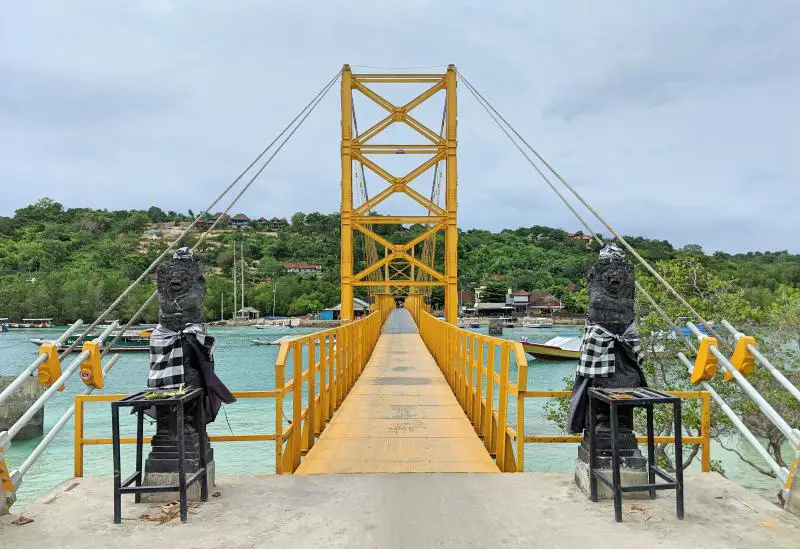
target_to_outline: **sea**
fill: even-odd
[[[216,370],[223,382],[232,390],[270,390],[274,388],[274,367],[279,347],[252,343],[258,339],[272,340],[283,336],[314,332],[306,328],[280,328],[260,330],[253,327],[221,327],[209,329],[217,342],[215,354]],[[17,494],[20,504],[42,495],[74,475],[74,425],[71,420],[25,476]],[[218,476],[274,474],[274,442],[225,442],[214,444],[216,472]],[[249,434],[274,432],[274,399],[243,399],[224,407],[208,431],[212,434]],[[38,351],[31,338],[55,339],[62,329],[13,329],[0,334],[0,376],[16,375],[35,359]],[[573,471],[577,450],[575,443],[553,444],[525,444],[525,471],[569,473]],[[124,353],[107,377],[104,393],[132,393],[146,388],[148,369],[148,354],[143,352]],[[727,477],[775,502],[777,486],[775,481],[757,472],[732,453],[713,442],[712,459],[721,461]],[[528,389],[557,390],[564,388],[564,379],[575,374],[575,361],[550,361],[530,359],[528,366]],[[46,405],[44,427],[46,433],[73,403],[74,396],[85,389],[83,384],[75,374],[68,382],[65,390],[57,392]],[[528,435],[562,435],[561,430],[546,418],[545,399],[530,398],[525,403],[525,430]],[[109,438],[111,434],[110,404],[106,402],[87,403],[85,413],[85,437]],[[110,445],[85,446],[84,455],[84,476],[112,475],[112,454]],[[505,328],[503,337],[510,339],[525,337],[532,342],[544,342],[557,335],[580,335],[581,327],[560,326],[552,328]],[[20,465],[41,439],[13,441],[5,457],[12,470]],[[122,445],[123,476],[134,460],[134,445]],[[136,433],[134,416],[122,415],[122,436],[132,436]],[[759,457],[742,441],[728,441],[742,453],[758,463]],[[508,415],[513,427],[516,415],[512,408]],[[690,468],[699,471],[699,455]],[[153,425],[147,425],[145,435],[152,433]],[[516,371],[511,371],[511,378],[516,380]]]

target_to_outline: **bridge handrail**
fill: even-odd
[[[47,354],[42,353],[38,355],[36,359],[17,376],[0,394],[0,406],[11,397],[11,396],[27,377],[31,376],[35,370],[49,359]],[[79,328],[83,325],[83,321],[79,319],[71,325],[56,339],[52,341],[57,347],[61,345]],[[58,360],[65,358],[63,353]]]
[[[84,469],[84,454],[85,446],[104,445],[112,445],[112,439],[107,437],[99,438],[86,438],[85,433],[85,403],[90,402],[113,402],[128,396],[122,392],[121,394],[105,394],[75,395],[74,400],[75,409],[74,432],[74,477],[83,477]],[[247,442],[276,440],[276,435],[272,433],[209,435],[209,442],[227,442],[236,441]],[[238,399],[273,398],[277,395],[277,390],[259,391],[233,391],[232,394]],[[136,444],[136,437],[120,437],[120,444]],[[152,437],[144,437],[143,442],[150,443]]]
[[[462,407],[491,454],[495,456],[498,467],[503,471],[524,471],[524,444],[530,443],[582,442],[582,435],[525,435],[525,398],[565,398],[571,396],[569,391],[527,390],[527,359],[521,343],[482,334],[454,326],[418,308],[418,304],[405,305],[419,324],[420,334],[439,365]],[[711,397],[709,391],[668,391],[677,397],[701,400],[701,422],[699,436],[683,436],[683,443],[701,445],[701,467],[704,473],[711,470],[711,440],[710,431]],[[516,399],[516,428],[508,426],[508,407],[512,398]],[[510,378],[510,360],[512,353],[517,367],[516,383]],[[674,436],[655,437],[658,443],[674,443]],[[640,442],[646,442],[646,437],[637,437]],[[498,387],[497,403],[494,393]]]
[[[275,364],[275,390],[234,391],[233,395],[238,399],[275,398],[275,421],[273,433],[209,435],[210,442],[230,442],[275,441],[275,470],[277,474],[290,473],[295,471],[303,455],[310,449],[363,370],[377,341],[383,321],[391,310],[380,309],[359,320],[337,327],[297,337],[281,344]],[[75,395],[74,470],[75,477],[83,477],[85,446],[112,444],[111,438],[86,438],[84,429],[85,403],[90,402],[113,402],[125,396],[124,394]],[[283,409],[284,400],[288,394],[292,395],[292,412],[285,417]],[[121,437],[121,444],[136,443],[135,437]],[[292,369],[292,376],[286,381],[285,371],[288,363]],[[150,442],[151,437],[145,437],[144,442]],[[295,379],[300,379],[301,383],[295,383]],[[284,426],[284,419],[290,420]]]
[[[701,399],[700,431],[698,436],[682,436],[682,444],[699,444],[701,448],[701,471],[706,472],[711,472],[711,437],[710,433],[711,409],[711,396],[708,391],[664,391],[670,394],[685,399]],[[532,435],[524,434],[523,438],[525,443],[567,443],[583,441],[583,435]],[[522,393],[522,398],[570,398],[571,392],[567,390],[529,390]],[[676,442],[673,434],[672,436],[654,436],[655,443],[659,444]],[[637,442],[646,443],[648,439],[644,436],[637,436]]]
[[[277,474],[293,473],[299,466],[303,455],[313,447],[314,443],[359,377],[367,363],[380,334],[382,324],[391,309],[387,306],[381,307],[363,318],[334,328],[297,337],[281,344],[275,366],[276,399],[275,408],[275,432],[280,434],[275,443],[275,461]],[[288,425],[284,426],[283,400],[291,393],[292,407]],[[292,374],[290,381],[286,381],[286,363],[291,364]]]
[[[521,343],[477,333],[463,329],[436,318],[413,303],[411,315],[418,323],[420,335],[439,366],[455,395],[487,449],[495,458],[496,463],[501,472],[524,471],[524,441],[508,424],[509,398],[516,398],[517,408],[517,428],[524,433],[524,396],[527,386],[527,360]],[[517,367],[517,380],[513,382],[510,376],[510,364],[512,355]],[[499,389],[495,403],[495,387]],[[516,456],[513,444],[516,439]]]

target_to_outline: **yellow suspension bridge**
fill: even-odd
[[[83,476],[84,446],[110,444],[109,438],[88,438],[83,430],[87,404],[117,400],[124,395],[92,392],[104,388],[116,358],[93,342],[84,343],[84,351],[64,369],[52,345],[22,375],[36,371],[47,391],[33,413],[77,370],[87,389],[23,464],[8,464],[3,458],[17,427],[0,435],[0,478],[5,512],[11,508],[26,473],[74,413],[75,478],[23,509],[35,522],[13,527],[14,515],[0,519],[0,547],[109,545],[134,548],[153,541],[172,547],[344,546],[359,547],[621,546],[742,546],[765,543],[775,547],[798,547],[800,520],[711,472],[710,410],[714,401],[774,471],[786,498],[798,500],[796,460],[791,471],[778,466],[709,383],[719,368],[743,390],[792,444],[800,448],[800,436],[748,382],[745,376],[755,364],[770,370],[786,389],[797,391],[755,347],[755,341],[726,323],[737,343],[734,354],[724,354],[722,338],[524,139],[454,66],[435,74],[353,73],[346,64],[265,150],[203,212],[211,210],[229,192],[236,193],[225,213],[238,201],[333,86],[341,83],[341,326],[295,338],[281,345],[275,365],[275,388],[235,392],[236,397],[274,400],[275,417],[272,432],[211,437],[212,442],[271,441],[277,476],[222,478],[216,497],[194,509],[187,524],[154,532],[141,522],[141,510],[126,504],[123,524],[112,528],[110,481]],[[701,473],[686,477],[686,521],[674,519],[674,495],[626,504],[626,526],[614,524],[609,504],[587,502],[568,475],[525,473],[525,444],[579,442],[580,436],[538,436],[525,430],[525,406],[528,399],[567,397],[566,391],[530,391],[526,356],[520,343],[458,328],[457,131],[457,83],[463,84],[593,237],[602,240],[578,211],[582,206],[713,335],[686,340],[686,352],[678,354],[697,390],[674,393],[683,398],[699,400],[702,420],[698,436],[683,436],[684,444],[700,445]],[[353,96],[357,93],[385,112],[377,122],[359,132]],[[439,98],[445,103],[439,132],[425,125],[416,114],[423,104]],[[395,194],[421,211],[411,215],[381,215],[377,209]],[[408,242],[392,242],[380,228],[386,225],[419,225],[424,227]],[[416,142],[381,143],[376,137],[398,126],[410,130]],[[376,90],[416,86],[422,90],[397,105]],[[399,156],[423,160],[400,176],[380,160]],[[444,318],[435,318],[427,309],[432,287],[444,289]],[[358,291],[371,295],[371,312],[361,319],[354,317],[353,299]],[[197,219],[141,276],[132,287],[190,235]],[[431,193],[416,191],[414,182],[433,170]],[[671,327],[675,324],[641,286],[637,287]],[[366,171],[383,183],[379,192],[368,192]],[[129,294],[127,290],[83,334],[87,334]],[[127,324],[134,323],[153,295]],[[667,444],[675,439],[665,435],[656,441]],[[197,238],[196,249],[213,226]]]

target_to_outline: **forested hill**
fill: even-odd
[[[0,318],[52,317],[61,322],[80,318],[91,320],[146,268],[175,234],[193,218],[194,213],[165,212],[155,206],[147,210],[114,211],[79,208],[67,209],[53,200],[44,199],[16,211],[14,217],[0,217]],[[207,293],[206,312],[208,319],[218,319],[223,292],[227,317],[231,315],[233,242],[243,243],[245,262],[245,304],[271,313],[274,282],[277,314],[302,315],[338,303],[339,214],[296,213],[289,219],[265,219],[238,227],[222,222],[197,254],[206,266]],[[579,313],[585,305],[585,275],[598,250],[587,242],[558,229],[536,226],[494,232],[479,230],[462,231],[459,238],[459,281],[465,291],[486,281],[499,279],[510,288],[548,291],[564,299],[565,304]],[[800,288],[800,256],[782,252],[705,255],[696,245],[676,249],[668,242],[631,236],[630,242],[647,258],[665,265],[689,257],[720,279],[736,283],[753,306],[768,307],[782,286]],[[147,278],[113,316],[126,320],[155,288]],[[375,231],[394,242],[408,241],[423,230],[421,226],[403,227],[376,225]],[[284,262],[302,262],[322,265],[320,277],[286,273]],[[357,238],[357,268],[364,266],[361,239]],[[143,320],[154,321],[157,315],[155,304]],[[437,246],[440,258],[443,248],[441,240]],[[255,219],[260,212],[245,212]]]

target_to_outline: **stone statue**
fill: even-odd
[[[235,402],[235,398],[214,373],[214,338],[207,334],[204,315],[205,280],[202,266],[186,248],[180,248],[172,258],[161,263],[157,271],[157,286],[159,301],[159,324],[153,332],[150,342],[150,364],[148,387],[155,390],[168,390],[183,386],[203,388],[202,396],[185,410],[184,436],[186,457],[184,468],[189,474],[200,469],[200,451],[205,452],[208,469],[209,486],[214,484],[213,451],[208,443],[201,449],[199,433],[193,426],[201,405],[204,410],[205,423],[213,422],[221,403]],[[177,418],[161,406],[156,415],[157,428],[151,444],[151,450],[145,465],[145,485],[172,483],[179,468],[177,444]],[[142,500],[154,502],[163,500],[156,494],[142,494]],[[166,493],[167,498],[174,496]]]
[[[638,336],[634,323],[634,296],[635,288],[634,267],[625,257],[624,253],[616,244],[606,244],[600,252],[600,256],[591,269],[588,276],[589,306],[586,327],[581,345],[582,355],[578,367],[570,405],[568,424],[569,430],[577,433],[584,432],[588,425],[588,389],[592,387],[615,388],[633,388],[647,385],[640,364]],[[622,407],[619,414],[618,440],[623,466],[637,469],[644,466],[644,460],[638,449],[633,428],[633,410]],[[594,466],[604,468],[610,464],[611,446],[609,407],[598,402],[596,413],[596,431],[594,439],[596,444],[598,461]],[[579,459],[587,463],[589,454],[588,437],[584,436],[584,442],[579,449]],[[587,347],[592,347],[592,356],[587,358]]]
[[[205,291],[205,279],[202,265],[191,257],[187,251],[183,255],[163,261],[158,268],[156,281],[158,290],[159,306],[159,322],[163,327],[176,332],[182,329],[189,323],[200,324],[205,322],[203,311]]]

